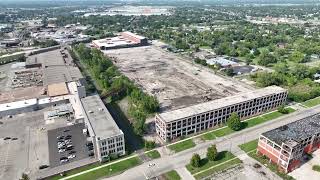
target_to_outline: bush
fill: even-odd
[[[156,143],[153,141],[147,141],[146,139],[145,144],[145,148],[148,150],[152,149],[156,147]]]
[[[193,154],[193,155],[190,161],[190,165],[193,167],[200,167],[200,163],[201,159],[199,154]]]
[[[320,165],[315,165],[311,168],[315,171],[316,171],[320,172]]]
[[[282,106],[279,106],[277,110],[279,110],[277,111],[283,114],[288,114],[289,113],[288,109],[286,109],[284,105],[280,105]]]
[[[211,145],[213,146],[208,147],[207,152],[207,158],[211,161],[215,161],[216,158],[218,153],[217,150],[216,145]]]
[[[227,123],[228,127],[231,129],[235,131],[241,130],[242,126],[242,124],[239,117],[236,113],[232,113],[230,117],[228,118]]]

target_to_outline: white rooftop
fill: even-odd
[[[104,139],[122,134],[123,134],[115,122],[113,118],[99,96],[100,95],[93,95],[81,99],[81,102],[87,117],[88,123],[89,123],[96,138]]]
[[[251,100],[256,98],[278,93],[285,92],[286,90],[280,87],[276,86],[270,86],[268,87],[244,93],[215,100],[191,106],[184,108],[171,111],[158,114],[158,116],[164,120],[164,121],[169,122],[188,117],[198,114],[208,112],[212,110],[221,108],[232,105]]]
[[[37,99],[27,99],[29,100],[25,100],[13,102],[2,104],[0,104],[0,111],[5,111],[15,109],[26,108],[30,106],[36,105],[37,103]]]

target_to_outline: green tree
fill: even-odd
[[[300,63],[304,62],[304,54],[299,51],[294,51],[291,55],[290,53],[289,59],[290,61]]]
[[[199,154],[195,153],[195,155],[194,153],[190,161],[190,165],[193,167],[200,167],[200,163],[201,159]]]
[[[217,156],[217,152],[218,154],[217,149],[215,144],[207,148],[207,158],[211,161],[215,161],[215,160]]]
[[[21,180],[30,180],[29,176],[25,173],[22,173]]]
[[[260,65],[265,66],[267,66],[272,63],[276,63],[277,61],[276,57],[269,52],[270,51],[265,50],[263,51],[261,51],[260,55],[259,55],[257,63]]]
[[[241,129],[242,128],[242,124],[239,117],[236,113],[232,113],[228,119],[227,122],[228,127],[233,130],[237,131]]]

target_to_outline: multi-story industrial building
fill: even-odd
[[[98,95],[94,95],[92,96],[88,96],[81,99],[82,106],[85,113],[85,123],[93,142],[94,147],[95,151],[95,155],[100,161],[104,161],[104,159],[110,157],[110,155],[116,155],[120,156],[125,154],[125,148],[124,135],[115,122],[111,115]]]
[[[287,90],[276,86],[272,86],[232,96],[211,101],[176,110],[157,114],[155,118],[156,127],[156,131],[159,137],[164,141],[170,140],[181,136],[185,136],[191,134],[221,125],[225,124],[231,113],[237,113],[241,119],[260,114],[264,112],[272,110],[285,103],[287,96]]]
[[[280,127],[261,134],[259,138],[257,152],[268,157],[273,163],[277,164],[280,169],[287,173],[299,167],[303,161],[303,157],[306,153],[310,153],[314,151],[320,147],[320,114],[317,114]]]

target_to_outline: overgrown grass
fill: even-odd
[[[252,151],[256,149],[258,144],[258,140],[257,139],[252,141],[251,141],[244,144],[239,145],[240,149],[247,153],[248,152]]]
[[[225,170],[231,167],[233,167],[237,165],[242,163],[243,162],[239,159],[237,158],[235,159],[230,161],[217,166],[201,173],[194,175],[195,179],[202,179],[207,177],[216,172]]]
[[[165,179],[168,180],[181,180],[181,177],[179,175],[175,170],[172,170],[164,174]]]
[[[303,104],[304,106],[311,107],[315,106],[320,104],[320,97],[316,97],[318,98],[311,99],[306,101],[300,104]]]
[[[294,180],[294,178],[293,177],[278,170],[278,166],[275,164],[271,162],[272,163],[270,163],[268,158],[264,156],[260,155],[255,152],[250,152],[252,153],[248,153],[249,156],[255,159],[261,163],[262,164],[266,165],[266,167],[270,169],[270,170],[274,172],[283,179],[286,180]]]
[[[160,158],[161,157],[160,153],[156,150],[151,150],[153,151],[150,151],[146,153],[145,153],[147,157],[151,158],[152,159]]]
[[[168,148],[176,153],[182,151],[196,146],[196,145],[193,141],[192,139],[188,139],[190,140],[185,140],[181,142],[171,145],[168,146]]]
[[[211,167],[222,163],[228,160],[235,158],[235,157],[231,152],[225,151],[221,151],[223,152],[219,152],[215,161],[209,161],[207,158],[201,159],[200,163],[200,167],[194,167],[189,164],[185,166],[191,174],[194,174],[207,169]]]
[[[87,179],[93,180],[100,179],[100,178],[112,176],[120,173],[126,170],[141,164],[141,162],[139,158],[137,157],[132,157],[132,158],[110,165],[104,167],[87,173],[71,178],[69,179],[74,180],[89,180]]]

